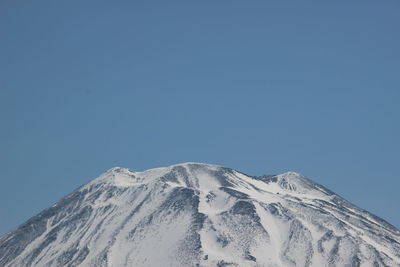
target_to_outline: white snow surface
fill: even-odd
[[[381,219],[351,204],[336,194],[295,172],[259,177],[253,177],[225,167],[198,163],[184,163],[176,165],[139,172],[119,167],[112,168],[87,184],[79,188],[52,206],[0,238],[0,266],[146,266],[150,267],[167,266],[381,266],[400,266],[400,231]]]

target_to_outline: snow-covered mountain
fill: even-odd
[[[198,163],[186,163],[137,173],[125,168],[114,168],[68,195],[52,206],[0,238],[0,266],[140,266],[158,267],[163,266],[326,266],[400,266],[400,231],[381,219],[353,205],[327,189],[294,172],[270,176],[253,177],[228,168]]]

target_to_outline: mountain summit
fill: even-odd
[[[52,206],[0,238],[0,266],[138,266],[158,267],[165,266],[333,266],[400,266],[400,231],[383,220],[355,206],[329,190],[295,172],[257,177],[247,175],[229,168],[199,163],[186,163],[139,172],[119,167],[113,168],[68,195]]]

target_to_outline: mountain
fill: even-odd
[[[144,266],[154,267],[163,266],[338,266],[400,266],[400,231],[383,220],[355,206],[329,190],[295,172],[257,177],[247,175],[229,168],[197,163],[186,163],[167,167],[138,172],[123,168],[113,168],[68,195],[52,206],[0,238],[0,266]]]

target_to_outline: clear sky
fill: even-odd
[[[400,227],[400,175],[400,1],[99,1],[34,1],[2,0],[0,6],[0,233],[6,232],[55,202],[63,196],[113,166],[123,166],[137,171],[189,161],[204,162],[222,165],[255,175],[280,173],[291,170],[299,172],[332,190],[357,205]]]

